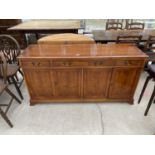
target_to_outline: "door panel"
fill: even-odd
[[[58,69],[53,69],[52,71],[52,75],[54,83],[54,96],[61,98],[77,98],[81,97],[81,76],[82,70],[80,69],[70,68],[64,69],[66,68],[60,68]]]
[[[135,88],[135,81],[137,81],[136,78],[137,76],[135,75],[139,74],[138,69],[134,68],[115,68],[114,70],[113,68],[112,78],[110,84],[109,94],[109,98],[116,99],[127,99],[131,97],[133,93],[132,92],[134,86]]]
[[[83,92],[84,94],[84,98],[92,99],[95,98],[100,99],[105,98],[107,97],[107,93],[109,82],[110,77],[111,73],[111,68],[91,68],[87,69],[84,69],[83,72],[83,80],[84,80],[83,84],[84,90],[83,88],[84,92]]]
[[[24,69],[24,73],[27,85],[28,85],[29,90],[31,97],[36,98],[47,98],[53,96],[53,87],[51,77],[51,75],[48,69],[47,70],[45,69]]]

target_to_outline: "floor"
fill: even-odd
[[[90,103],[85,104],[81,103],[67,104],[40,104],[33,106],[29,106],[29,96],[26,88],[24,84],[22,86],[22,90],[24,97],[22,104],[20,105],[14,101],[14,103],[7,114],[14,125],[14,128],[10,128],[4,121],[0,116],[0,135],[7,134],[7,135],[14,134],[65,134],[86,135],[84,134],[98,135],[103,134],[108,135],[119,134],[128,135],[132,134],[145,135],[155,134],[155,104],[153,104],[151,108],[147,117],[143,115],[146,107],[154,85],[151,81],[148,86],[140,105],[137,104],[137,98],[138,98],[145,79],[147,74],[143,73],[139,82],[135,95],[135,100],[134,105],[130,105],[126,103]],[[3,94],[0,99],[0,102],[7,103],[8,95],[4,93]],[[13,86],[9,87],[16,93]]]

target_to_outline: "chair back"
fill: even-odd
[[[1,52],[0,54],[0,76],[3,80],[5,84],[6,83],[7,71],[7,63],[5,58],[3,54]]]
[[[110,21],[109,18],[106,23],[106,30],[112,30],[113,29],[114,30],[123,29],[123,20],[118,20],[120,19],[114,20],[111,19]]]
[[[129,20],[126,20],[126,27],[125,25],[126,29],[131,30],[144,30],[145,24],[140,22],[136,22],[132,20],[129,22]]]
[[[148,50],[148,52],[152,50],[155,50],[155,36],[150,36],[152,35],[149,36],[144,48],[144,52],[147,52]]]
[[[14,63],[18,63],[17,58],[17,57],[20,53],[20,47],[17,41],[16,40],[16,39],[9,35],[2,34],[1,36],[0,34],[0,52],[2,52],[5,57],[7,62],[11,64]]]
[[[136,36],[118,36],[116,42],[117,43],[121,43],[134,44],[138,45],[140,42],[142,38],[142,36],[140,35]]]

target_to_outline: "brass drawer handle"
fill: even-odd
[[[125,61],[125,65],[137,65],[137,62],[135,61]]]
[[[37,62],[32,62],[32,64],[34,67],[39,66],[42,64],[40,62],[36,63]]]
[[[32,62],[32,65],[35,66],[35,62]]]
[[[103,62],[101,61],[96,61],[98,62],[94,62],[94,64],[95,66],[99,65],[103,65]]]
[[[63,62],[63,65],[66,66],[71,66],[71,62]]]
[[[125,61],[125,65],[129,65],[129,62],[127,61]]]

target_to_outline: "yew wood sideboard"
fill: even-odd
[[[133,103],[133,98],[136,87],[139,80],[140,74],[144,66],[147,56],[134,45],[120,44],[68,44],[66,45],[30,45],[19,57],[19,61],[24,73],[26,83],[30,96],[30,106],[37,103],[56,102],[102,102],[106,101],[115,102],[124,102]]]

